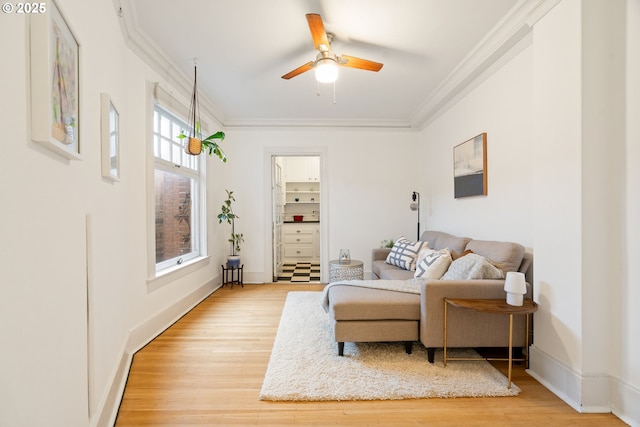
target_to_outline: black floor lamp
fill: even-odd
[[[413,201],[410,205],[410,209],[413,211],[417,211],[417,240],[421,239],[420,238],[420,197],[419,193],[414,191],[412,195],[412,201]]]

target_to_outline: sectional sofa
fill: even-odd
[[[391,289],[376,288],[375,283],[370,286],[365,283],[333,283],[327,290],[328,308],[339,353],[344,352],[344,342],[371,342],[404,341],[407,345],[407,352],[411,352],[411,343],[419,340],[428,349],[428,359],[433,364],[435,349],[443,347],[444,298],[468,298],[505,299],[504,278],[461,278],[451,274],[454,264],[464,256],[472,255],[477,259],[484,258],[504,274],[509,271],[518,271],[524,273],[528,283],[525,298],[532,299],[532,255],[519,243],[478,240],[437,231],[424,231],[420,240],[432,250],[450,252],[453,262],[441,279],[414,279],[415,271],[387,263],[391,248],[373,249],[372,254],[372,271],[376,279],[391,284]],[[450,308],[448,314],[447,347],[507,347],[509,324],[507,316]],[[514,320],[513,347],[525,347],[526,325],[524,316],[516,316]],[[392,285],[410,283],[418,287],[413,291],[394,290]]]

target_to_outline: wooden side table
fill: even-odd
[[[508,369],[508,388],[511,388],[512,366],[513,360],[520,361],[525,361],[528,369],[529,355],[529,340],[530,316],[538,309],[538,305],[534,301],[525,299],[522,306],[514,306],[507,304],[505,299],[454,299],[444,298],[444,302],[443,357],[443,361],[445,368],[448,360],[466,361],[471,360],[508,360],[509,364]],[[447,358],[447,309],[449,305],[463,309],[468,309],[480,312],[509,315],[509,346],[508,359],[500,358]],[[513,335],[513,316],[517,314],[521,314],[526,316],[525,358],[513,359],[512,349]]]
[[[240,284],[243,288],[243,264],[238,267],[226,267],[223,265],[221,265],[222,269],[222,286],[229,284],[232,289],[234,284]]]
[[[348,262],[341,262],[338,260],[332,260],[329,262],[330,268],[330,272],[329,283],[335,282],[341,280],[353,280],[358,279],[362,280],[364,275],[363,265],[362,261],[352,259]]]

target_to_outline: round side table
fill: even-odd
[[[362,261],[352,259],[348,262],[341,262],[338,260],[332,260],[329,262],[330,268],[330,272],[329,283],[330,283],[342,280],[353,280],[358,279],[362,280],[364,276],[363,263]]]
[[[444,314],[443,337],[443,363],[445,368],[447,365],[447,360],[477,360],[478,358],[447,358],[447,305],[455,307],[479,312],[508,315],[509,316],[508,359],[500,358],[493,358],[490,360],[508,360],[508,384],[507,388],[511,389],[512,365],[514,360],[518,360],[525,361],[528,369],[529,363],[529,346],[530,318],[534,312],[538,311],[538,305],[533,300],[525,299],[522,306],[514,306],[507,304],[504,299],[456,299],[444,298]],[[513,316],[518,314],[526,316],[525,354],[525,358],[513,359],[512,349],[513,327]]]

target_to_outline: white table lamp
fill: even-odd
[[[526,287],[526,282],[524,274],[519,272],[507,272],[504,288],[507,294],[506,299],[507,304],[514,306],[523,306],[523,297],[527,290]]]

